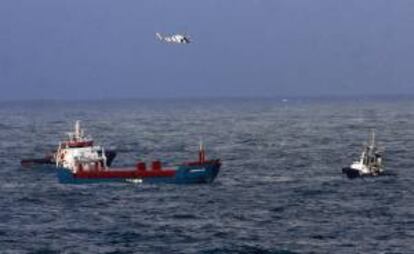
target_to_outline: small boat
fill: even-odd
[[[376,176],[385,175],[382,163],[382,154],[376,145],[375,138],[375,134],[376,133],[372,132],[371,137],[369,144],[365,146],[360,157],[359,161],[355,161],[348,167],[342,168],[342,172],[347,175],[348,178],[352,178],[370,176]]]
[[[55,151],[48,154],[43,158],[27,159],[21,160],[21,166],[27,168],[38,167],[45,168],[49,167],[54,169],[59,162],[60,161],[65,160],[64,156],[76,155],[82,153],[84,157],[86,152],[90,154],[98,153],[102,151],[101,146],[95,146],[93,139],[84,135],[84,130],[80,128],[80,121],[76,121],[75,126],[74,132],[68,132],[68,139],[62,142],[60,142],[58,147]],[[116,152],[112,150],[104,151],[107,161],[109,167],[116,156]]]
[[[84,157],[80,156],[72,158],[72,161],[68,164],[61,164],[58,170],[58,178],[60,183],[70,183],[74,184],[85,183],[108,182],[121,182],[144,183],[164,183],[185,184],[210,183],[214,181],[219,171],[221,164],[220,159],[210,160],[206,160],[205,156],[204,147],[200,143],[200,148],[198,161],[190,162],[185,162],[175,166],[164,167],[160,161],[153,161],[149,167],[143,162],[139,162],[134,166],[127,168],[109,168],[107,165],[107,159],[102,151],[99,156],[94,158],[90,157]]]

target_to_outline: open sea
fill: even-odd
[[[414,98],[372,98],[290,99],[284,103],[279,99],[191,99],[84,101],[75,102],[41,101],[0,103],[0,253],[277,253],[281,254],[306,253],[414,253]],[[80,185],[59,184],[54,170],[22,169],[19,163],[22,158],[39,157],[54,149],[78,119],[97,143],[119,151],[113,165],[123,166],[134,164],[138,160],[161,159],[170,163],[196,159],[200,138],[204,141],[208,158],[220,158],[224,162],[219,175],[212,184],[198,185],[152,185],[125,183],[111,183]],[[363,145],[368,139],[371,128],[375,129],[380,146],[385,148],[384,161],[386,170],[396,174],[392,176],[349,180],[341,173],[341,168],[358,159]]]

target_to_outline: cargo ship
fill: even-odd
[[[162,183],[185,184],[208,183],[213,182],[220,170],[221,164],[220,159],[210,160],[206,160],[204,146],[200,143],[199,157],[197,161],[181,163],[175,166],[168,166],[164,167],[160,161],[154,161],[147,167],[146,163],[138,161],[135,166],[124,168],[110,168],[107,164],[107,159],[102,150],[99,156],[94,158],[90,157],[73,157],[67,164],[62,163],[58,165],[58,178],[60,183],[68,183],[75,184],[105,182],[120,182],[143,183]]]
[[[112,150],[105,150],[100,146],[94,145],[94,141],[91,137],[86,137],[84,131],[80,126],[80,121],[76,121],[75,126],[75,131],[67,133],[69,138],[59,143],[58,147],[55,151],[48,154],[43,158],[28,159],[24,159],[20,162],[22,167],[27,168],[56,168],[57,164],[60,164],[66,160],[71,160],[67,157],[79,156],[88,157],[88,156],[97,157],[103,150],[107,163],[107,165],[110,166],[116,156],[116,151]]]

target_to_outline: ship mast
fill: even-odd
[[[375,132],[373,129],[371,132],[371,145],[370,145],[372,149],[375,147]]]
[[[75,123],[75,138],[76,140],[80,140],[81,136],[80,122],[78,119]]]
[[[205,154],[204,145],[202,140],[200,140],[199,153],[199,161],[200,163],[204,163],[205,161]]]

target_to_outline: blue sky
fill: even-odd
[[[296,96],[414,94],[414,1],[406,0],[341,0],[209,0],[201,1],[119,0],[1,0],[0,8],[0,100],[29,99],[83,99],[161,97],[228,96]],[[156,41],[154,33],[183,32],[190,34],[194,42],[189,45],[169,45]]]

